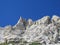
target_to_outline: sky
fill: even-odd
[[[0,0],[0,26],[2,27],[8,25],[13,25],[11,26],[15,25],[20,17],[20,16],[26,19],[32,18],[30,19],[36,20],[42,18],[42,17],[47,15],[51,17],[53,16],[51,15],[56,15],[60,16],[60,0]]]

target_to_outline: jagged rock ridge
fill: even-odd
[[[17,23],[17,24],[13,26],[9,25],[4,27],[5,28],[1,27],[0,28],[0,43],[2,43],[6,42],[7,39],[7,42],[14,41],[14,42],[18,42],[22,39],[24,41],[29,42],[27,43],[32,42],[30,43],[34,42],[38,42],[42,44],[42,45],[46,44],[44,45],[49,45],[50,44],[55,45],[60,44],[60,17],[55,15],[54,14],[50,20],[50,17],[49,16],[45,16],[42,18],[35,21],[32,21],[32,19],[28,19],[28,21],[27,21],[20,17],[20,18]],[[19,45],[21,45],[20,43]],[[26,45],[27,45],[27,44],[26,43]],[[29,44],[28,43],[28,45],[29,45]]]

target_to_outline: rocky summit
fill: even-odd
[[[0,27],[0,45],[60,45],[60,17],[56,15],[53,15],[51,19],[49,16],[45,16],[40,19],[39,19],[35,21],[34,21],[31,19],[26,20],[21,17],[20,18],[17,23],[17,24],[13,26],[9,25],[8,25],[4,27]]]

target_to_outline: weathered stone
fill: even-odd
[[[16,25],[12,26],[9,25],[4,27],[5,28],[1,27],[0,28],[0,43],[2,43],[6,42],[7,43],[12,41],[16,43],[15,45],[21,45],[21,44],[28,45],[32,43],[33,42],[38,42],[44,45],[44,44],[47,45],[51,45],[49,44],[53,45],[58,44],[56,45],[60,44],[60,17],[59,17],[55,15],[54,15],[50,21],[50,17],[48,16],[46,16],[38,20],[33,22],[30,18],[28,21],[27,21],[20,17],[20,18]],[[24,42],[25,41],[27,42]],[[17,43],[18,41],[18,44]],[[10,45],[11,45],[11,44],[10,43]]]

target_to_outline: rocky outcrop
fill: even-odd
[[[21,16],[19,20],[18,20],[17,24],[12,27],[15,29],[25,30],[26,26],[25,28],[26,24],[26,22]]]
[[[44,16],[43,18],[39,19],[36,21],[32,21],[32,19],[28,19],[28,21],[27,21],[24,19],[20,17],[20,18],[17,23],[17,24],[13,26],[9,25],[4,27],[0,27],[0,43],[4,43],[5,41],[10,42],[10,41],[17,42],[21,42],[22,39],[23,43],[25,41],[24,45],[27,41],[27,45],[29,43],[36,42],[41,43],[43,45],[43,44],[47,45],[51,44],[52,45],[56,44],[60,44],[60,17],[55,15],[53,16],[52,16],[51,20],[49,16]],[[18,44],[20,45],[20,43]]]

